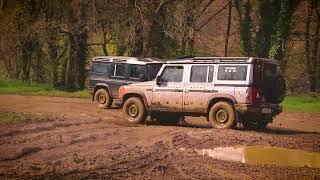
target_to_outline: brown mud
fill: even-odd
[[[320,113],[282,113],[264,132],[246,131],[240,127],[236,130],[227,130],[211,129],[204,118],[186,118],[190,125],[186,127],[172,126],[161,126],[154,122],[149,122],[143,125],[133,126],[127,124],[123,117],[122,110],[116,107],[108,110],[98,109],[90,99],[65,98],[32,96],[6,95],[0,95],[0,111],[23,113],[29,113],[42,118],[44,120],[0,125],[0,178],[65,178],[110,178],[161,179],[237,178],[262,179],[278,178],[320,178],[320,169],[307,167],[288,167],[269,165],[251,165],[219,160],[197,154],[191,149],[212,149],[216,147],[245,146],[270,146],[293,149],[299,149],[307,151],[320,153]]]

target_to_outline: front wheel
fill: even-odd
[[[236,119],[235,121],[236,114],[233,105],[227,102],[218,102],[212,106],[208,115],[209,120],[211,123],[213,128],[223,129],[234,128],[236,125]]]
[[[107,90],[105,89],[99,89],[95,92],[94,99],[96,102],[98,106],[98,107],[103,108],[105,109],[110,107],[112,104],[112,99],[109,94]]]
[[[127,119],[129,123],[134,124],[138,124],[143,123],[146,119],[146,110],[144,105],[141,99],[137,97],[130,97],[132,98],[127,99],[124,104],[123,106],[123,110],[126,115],[127,115]]]

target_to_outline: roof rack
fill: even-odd
[[[121,56],[102,56],[100,57],[95,57],[94,56],[93,61],[100,62],[108,62],[122,63],[135,64],[139,64],[144,65],[150,63],[162,63],[164,62],[160,59],[156,58],[145,58]]]
[[[250,58],[248,57],[194,57],[193,60],[193,62],[209,62],[207,61],[212,62],[212,61],[215,62],[245,62],[249,61]]]

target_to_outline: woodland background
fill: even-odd
[[[279,59],[286,79],[288,93],[320,92],[320,55],[319,50],[320,32],[320,1],[316,0],[156,0],[0,0],[0,79],[14,79],[47,84],[53,87],[69,90],[84,89],[86,85],[90,70],[91,58],[95,56],[114,55],[154,57],[169,59],[184,56],[250,56]]]

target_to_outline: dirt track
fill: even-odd
[[[186,179],[213,178],[243,178],[306,177],[313,177],[320,178],[320,169],[304,167],[303,168],[279,167],[268,165],[262,165],[256,166],[217,160],[207,157],[198,155],[191,149],[209,148],[239,145],[263,145],[299,149],[316,152],[320,152],[320,114],[294,113],[282,113],[265,132],[259,132],[245,131],[241,129],[235,130],[220,130],[208,128],[208,123],[202,118],[188,118],[191,127],[161,126],[151,122],[146,125],[131,127],[123,120],[122,111],[118,109],[105,110],[99,109],[88,99],[6,95],[0,95],[0,111],[31,113],[44,119],[37,122],[20,123],[2,126],[0,130],[0,177],[28,178],[32,176],[58,178],[75,178],[79,177],[98,178],[164,178]],[[180,148],[190,149],[182,152]]]

